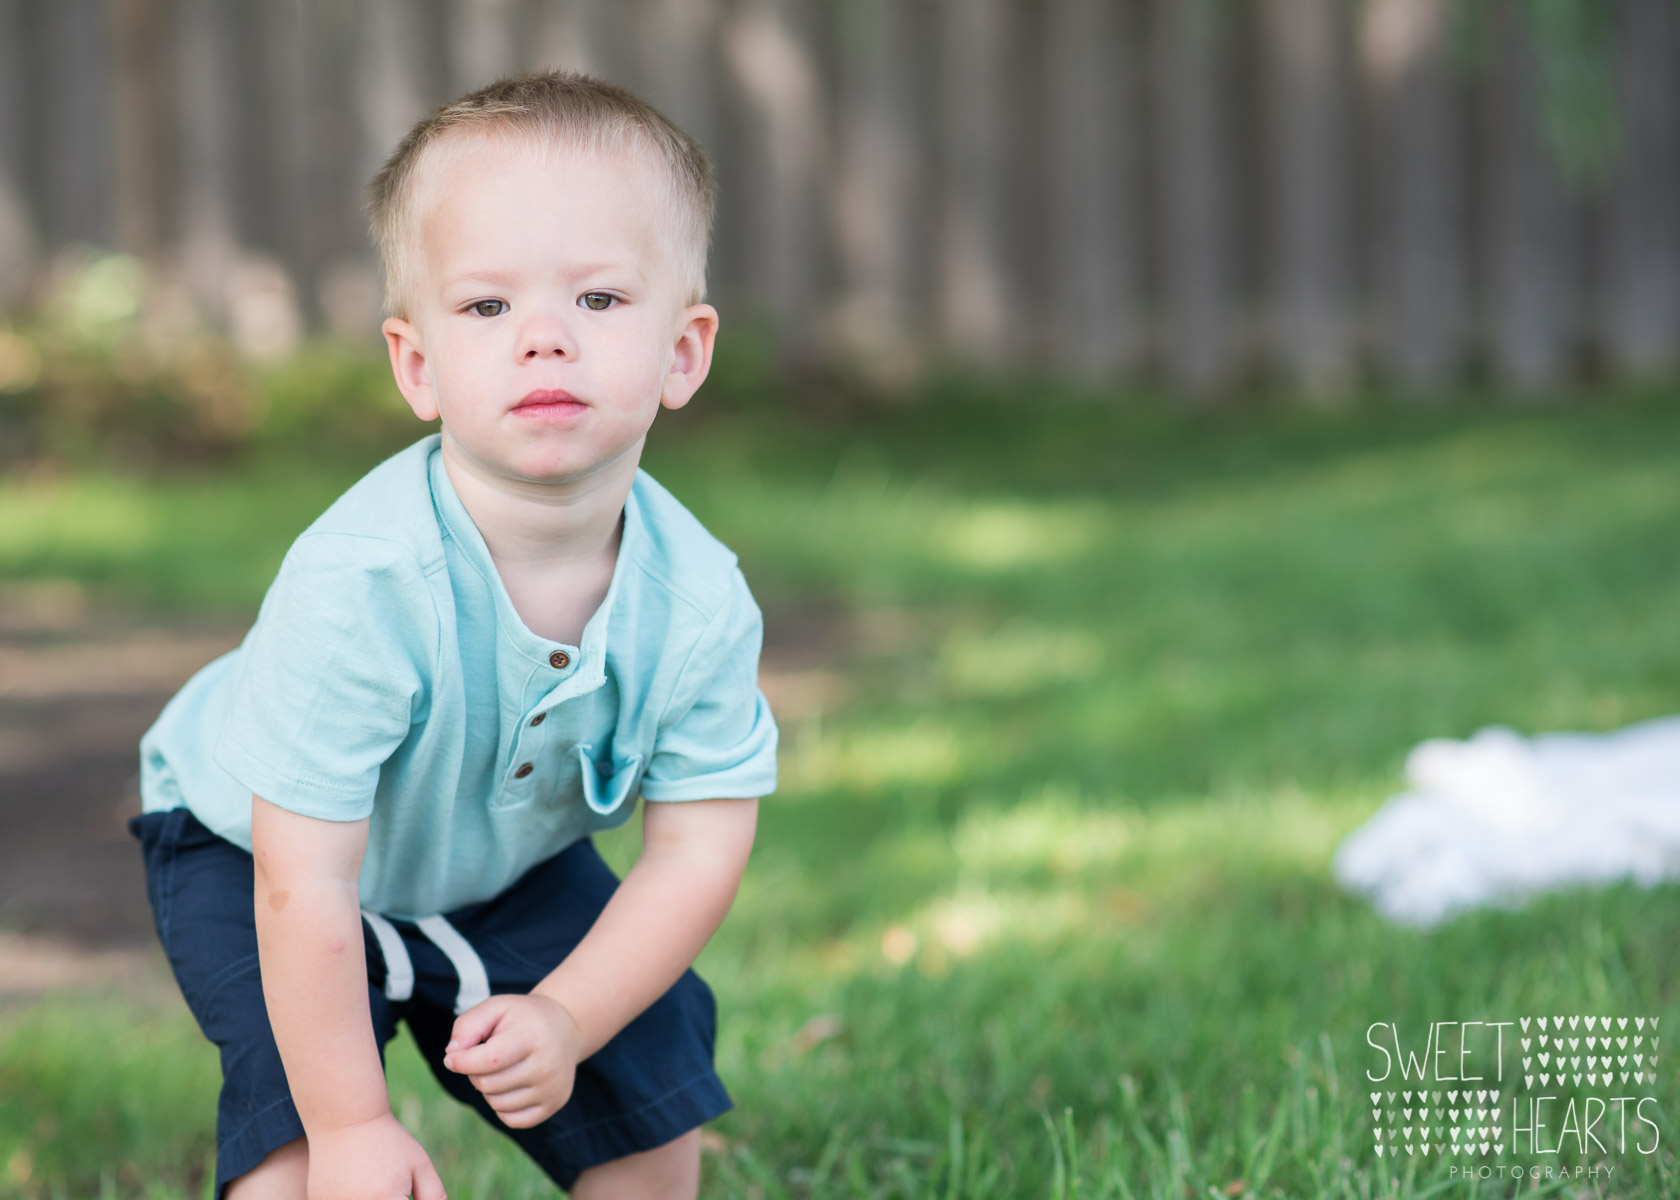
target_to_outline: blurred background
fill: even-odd
[[[0,298],[12,313],[59,312],[84,324],[138,309],[143,347],[161,355],[197,334],[222,333],[244,354],[271,359],[324,332],[360,346],[376,322],[379,285],[360,210],[361,188],[410,124],[434,105],[511,71],[552,65],[599,71],[640,91],[700,138],[716,157],[724,194],[711,272],[713,296],[735,322],[758,321],[786,360],[836,362],[889,380],[929,360],[1162,383],[1189,392],[1218,391],[1263,375],[1329,397],[1371,380],[1425,390],[1474,378],[1526,390],[1673,372],[1680,356],[1680,127],[1675,5],[1664,0],[643,0],[5,0],[0,14]],[[31,372],[28,350],[12,346],[2,369],[12,389]]]
[[[1333,850],[1398,790],[1411,746],[1483,728],[1608,730],[1679,710],[1680,0],[0,0],[0,1197],[204,1195],[218,1073],[156,950],[134,842],[138,737],[190,673],[240,642],[291,540],[374,463],[424,434],[390,383],[360,189],[410,124],[434,105],[518,68],[579,67],[630,85],[703,140],[722,181],[709,282],[723,331],[702,400],[656,424],[643,463],[738,553],[767,618],[762,681],[782,728],[782,777],[735,911],[699,964],[721,997],[720,1068],[740,1106],[707,1133],[706,1196],[1389,1196],[1443,1187],[1447,1162],[1373,1155],[1365,1028],[1591,1010],[1678,1018],[1674,887],[1574,889],[1421,929],[1392,927],[1330,880]],[[402,1038],[390,1050],[394,1102],[460,1197],[549,1195],[518,1155],[449,1105]],[[1667,1119],[1659,1152],[1614,1158],[1618,1196],[1675,1194]],[[602,841],[620,870],[635,858],[634,827]]]

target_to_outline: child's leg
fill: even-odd
[[[663,1146],[620,1158],[586,1170],[580,1174],[570,1193],[573,1200],[612,1200],[619,1197],[635,1200],[645,1197],[660,1200],[688,1200],[698,1195],[700,1168],[700,1131],[696,1129]]]
[[[308,1160],[306,1144],[303,1139],[297,1139],[272,1152],[253,1170],[229,1182],[224,1193],[225,1200],[306,1200]]]
[[[304,1162],[302,1129],[267,1018],[254,925],[253,870],[250,854],[213,834],[184,809],[144,814],[130,823],[144,850],[148,893],[160,938],[189,1009],[208,1039],[220,1049],[223,1076],[217,1119],[217,1194],[247,1194],[237,1190],[297,1176]],[[391,1006],[372,981],[376,968],[369,948],[369,1002],[375,1040],[382,1046],[396,1031]],[[250,1191],[249,1196],[304,1196],[301,1185],[294,1191]]]
[[[693,1196],[698,1188],[700,1126],[731,1108],[730,1100],[714,1070],[715,1006],[710,988],[690,969],[669,991],[577,1069],[571,1099],[556,1115],[530,1129],[508,1129],[466,1078],[440,1065],[459,1007],[481,999],[486,988],[465,989],[464,979],[484,980],[489,994],[529,992],[587,933],[619,882],[586,839],[534,868],[496,899],[447,914],[449,951],[398,922],[413,960],[414,1001],[398,1007],[422,1054],[444,1087],[516,1143],[562,1188],[586,1196]]]

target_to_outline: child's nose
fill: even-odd
[[[518,349],[520,357],[528,361],[552,357],[564,359],[575,358],[576,346],[564,321],[553,315],[534,315],[522,326]]]

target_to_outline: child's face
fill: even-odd
[[[656,168],[622,157],[553,149],[541,154],[506,139],[459,135],[436,160],[422,163],[414,197],[417,244],[409,319],[392,318],[383,324],[397,383],[421,420],[441,418],[446,446],[484,472],[528,482],[571,483],[616,466],[633,471],[645,434],[661,405],[674,409],[685,404],[708,371],[718,315],[709,305],[686,305],[672,264],[670,220]]]

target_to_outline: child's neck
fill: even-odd
[[[636,472],[639,456],[631,454],[582,480],[562,486],[538,485],[497,475],[456,451],[446,434],[441,448],[445,469],[464,508],[472,518],[505,580],[510,571],[526,576],[594,568],[605,561],[609,577],[616,554],[621,513]]]
[[[632,453],[581,480],[563,486],[541,485],[508,478],[488,470],[458,451],[446,434],[443,440],[444,465],[456,493],[481,534],[513,607],[530,632],[552,641],[581,647],[583,630],[606,596],[617,560],[622,509],[634,478],[640,454]]]

